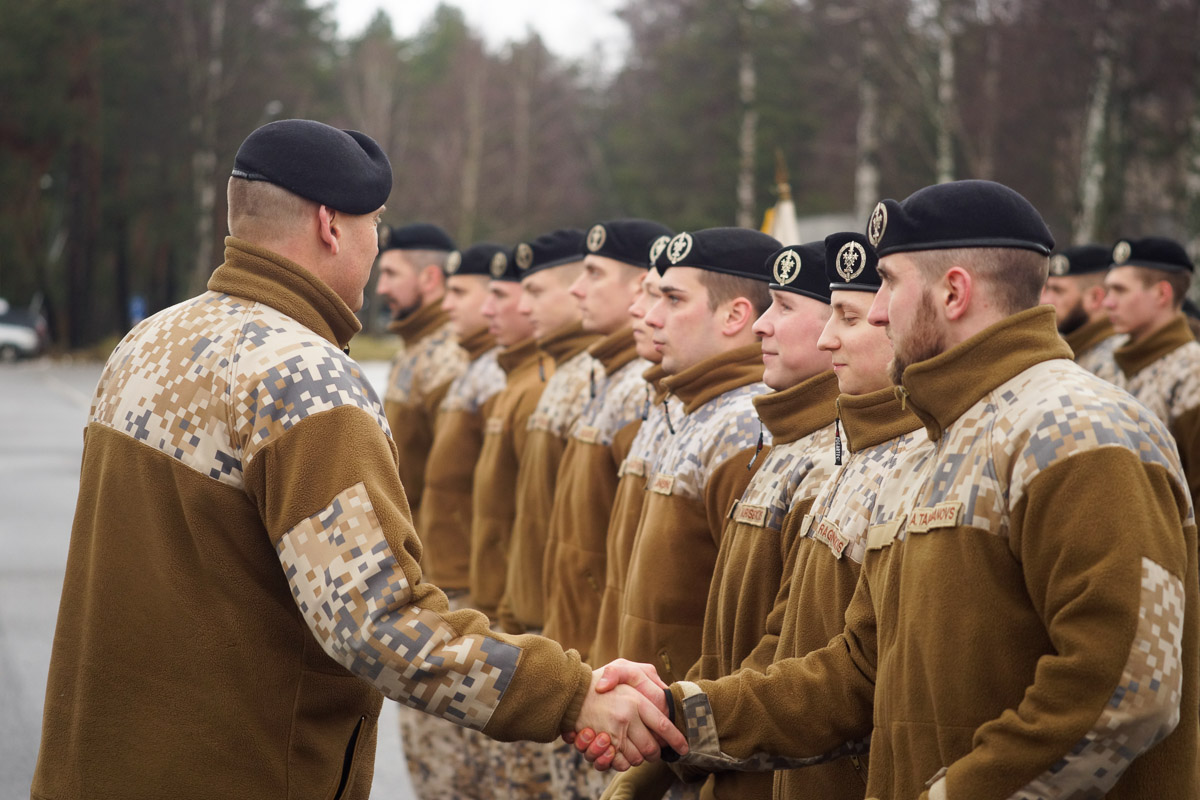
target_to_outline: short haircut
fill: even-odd
[[[418,249],[406,249],[402,251],[406,260],[415,270],[419,271],[429,266],[435,266],[444,271],[448,261],[449,251]]]
[[[751,303],[756,316],[760,316],[771,306],[771,298],[768,284],[764,281],[707,270],[700,270],[699,283],[707,289],[709,310],[715,312],[721,304],[743,296]]]
[[[293,232],[304,217],[314,212],[318,205],[279,186],[263,181],[254,181],[233,177],[228,182],[227,192],[229,233],[233,236],[253,241],[274,241]]]
[[[1188,272],[1163,270],[1147,267],[1132,265],[1126,266],[1132,266],[1145,287],[1149,287],[1161,281],[1167,282],[1172,291],[1172,304],[1175,309],[1181,308],[1191,284],[1192,280],[1192,274]]]
[[[1049,257],[1026,249],[993,247],[989,248],[964,248],[922,251],[913,255],[927,282],[937,281],[953,266],[963,267],[976,278],[991,287],[998,306],[1008,316],[1040,305],[1040,295],[1048,277]]]

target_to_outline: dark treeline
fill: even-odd
[[[276,118],[308,117],[367,132],[385,146],[396,172],[387,221],[428,220],[442,224],[460,240],[511,243],[551,228],[628,215],[655,217],[679,229],[758,222],[775,199],[776,152],[784,156],[799,213],[852,213],[862,220],[880,196],[900,197],[935,180],[982,176],[1010,184],[1038,204],[1061,243],[1157,233],[1192,241],[1200,224],[1200,0],[631,0],[621,13],[632,43],[615,75],[557,57],[535,36],[492,53],[452,5],[441,6],[413,39],[399,38],[384,15],[353,40],[339,37],[329,9],[298,0],[0,0],[0,295],[17,305],[41,300],[59,346],[78,347],[126,329],[134,295],[152,312],[194,293],[220,259],[225,226],[224,187],[237,145],[252,128]]]

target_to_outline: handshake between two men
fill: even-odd
[[[605,666],[594,670],[591,685],[576,722],[576,731],[563,733],[563,739],[574,745],[596,769],[623,771],[647,761],[656,761],[663,757],[665,748],[669,748],[672,757],[684,755],[688,750],[687,739],[672,720],[668,686],[659,677],[653,666],[618,659]]]

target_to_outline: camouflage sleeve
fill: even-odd
[[[575,652],[565,652],[553,642],[535,637],[513,638],[490,633],[485,616],[473,611],[450,612],[443,592],[423,581],[418,563],[421,552],[396,467],[396,453],[380,419],[382,411],[372,396],[356,395],[352,382],[295,373],[262,385],[247,405],[241,430],[245,448],[247,493],[256,501],[295,603],[315,638],[331,658],[397,701],[498,738],[549,741],[574,722],[591,674]],[[309,402],[320,391],[321,403]]]
[[[1142,463],[1134,452],[1124,448],[1098,448],[1075,455],[1039,471],[1014,506],[1009,546],[1020,561],[1031,601],[1041,614],[1052,648],[1038,660],[1034,678],[1019,705],[977,728],[971,751],[950,765],[930,789],[930,797],[974,797],[1001,787],[1020,797],[1098,797],[1106,795],[1135,758],[1165,738],[1178,725],[1184,673],[1185,588],[1197,583],[1195,530],[1185,498],[1176,496],[1173,483],[1183,481],[1161,466]]]
[[[681,682],[670,687],[676,704],[675,722],[688,737],[689,752],[680,763],[709,770],[762,771],[805,767],[868,751],[872,726],[875,665],[875,619],[868,581],[862,578],[846,615],[846,630],[823,648],[804,657],[778,660],[763,672],[745,669],[715,681]]]

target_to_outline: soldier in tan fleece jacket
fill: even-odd
[[[433,224],[416,223],[396,228],[381,228],[380,236],[379,276],[376,291],[385,298],[394,318],[388,329],[399,336],[403,344],[393,359],[384,396],[384,407],[399,452],[400,478],[410,499],[410,506],[418,523],[426,467],[433,438],[437,410],[453,379],[462,373],[468,360],[441,305],[445,292],[445,267],[455,245],[447,233]]]
[[[446,291],[442,304],[459,344],[470,359],[463,373],[452,381],[438,409],[417,526],[424,548],[422,564],[427,579],[442,588],[452,609],[468,607],[469,562],[473,472],[482,446],[484,417],[490,412],[493,398],[505,384],[505,373],[496,360],[499,349],[489,331],[481,308],[487,296],[492,271],[506,268],[509,250],[498,245],[482,243],[449,255],[446,265]],[[476,731],[445,725],[431,716],[404,709],[400,715],[403,749],[415,793],[424,800],[432,798],[491,798],[496,782],[490,774],[482,781],[488,740]]]
[[[1175,241],[1158,237],[1119,242],[1113,249],[1113,266],[1104,279],[1108,291],[1104,303],[1117,332],[1129,335],[1127,341],[1113,352],[1129,392],[1154,412],[1168,427],[1175,439],[1189,484],[1194,505],[1200,498],[1200,343],[1196,342],[1181,309],[1195,268],[1183,247]]]
[[[451,612],[441,591],[421,579],[420,554],[383,406],[345,349],[359,326],[355,316],[379,246],[376,227],[392,182],[388,158],[369,136],[306,120],[283,120],[256,129],[239,148],[228,189],[230,238],[207,292],[150,317],[125,336],[106,365],[89,412],[76,513],[47,685],[41,748],[30,795],[37,800],[247,797],[369,797],[379,711],[383,695],[498,738],[547,740],[578,725],[612,723],[629,731],[619,749],[632,762],[657,752],[645,724],[670,726],[648,701],[635,715],[593,692],[596,676],[578,658],[547,638],[494,635],[477,611]]]
[[[648,271],[630,308],[633,333],[638,355],[653,364],[642,376],[645,382],[641,419],[636,426],[629,450],[618,469],[618,481],[606,535],[605,581],[598,612],[595,637],[589,649],[591,659],[597,663],[606,663],[618,657],[617,646],[626,575],[646,492],[647,479],[672,432],[667,419],[679,419],[683,412],[682,402],[667,391],[662,382],[667,375],[661,366],[662,353],[654,345],[651,337],[653,332],[645,323],[645,314],[661,295],[658,288],[662,278],[657,267],[664,255],[669,238],[664,236],[653,245],[651,258],[656,267]]]
[[[1123,391],[1077,366],[1056,331],[1051,309],[1035,308],[1053,240],[1037,212],[1017,192],[987,181],[963,181],[925,188],[903,201],[879,203],[868,228],[880,254],[883,285],[869,314],[872,323],[887,326],[894,345],[898,394],[922,421],[934,445],[931,455],[874,509],[863,565],[842,633],[819,652],[713,682],[683,683],[670,688],[670,711],[695,748],[683,761],[729,768],[783,757],[798,765],[852,752],[871,734],[867,797],[891,799],[1096,797],[1181,800],[1198,796],[1198,583],[1195,517],[1182,468],[1165,425]]]
[[[1113,357],[1114,351],[1126,338],[1115,331],[1103,306],[1106,293],[1104,283],[1105,274],[1112,264],[1111,248],[1095,244],[1085,244],[1066,248],[1051,255],[1047,281],[1041,295],[1041,303],[1054,305],[1058,330],[1072,350],[1077,363],[1102,378],[1121,386],[1124,379]]]

